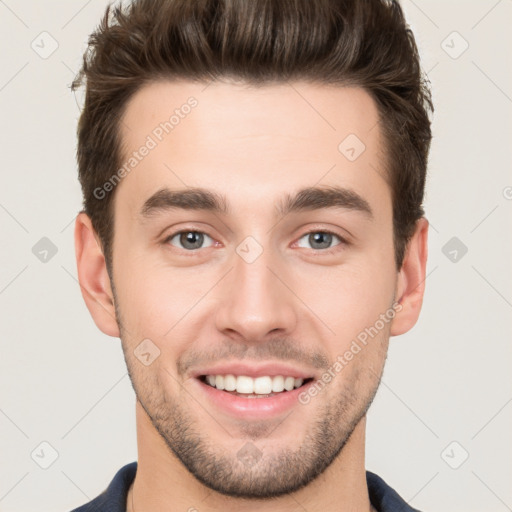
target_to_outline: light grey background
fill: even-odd
[[[411,333],[392,339],[383,382],[368,416],[366,467],[379,474],[413,506],[425,511],[512,511],[512,432],[511,321],[512,300],[511,209],[512,74],[510,63],[512,1],[404,0],[403,5],[420,47],[424,68],[431,80],[435,106],[426,209],[431,224],[426,295],[421,319]],[[95,326],[82,299],[76,277],[73,236],[74,219],[82,204],[75,160],[75,133],[80,101],[67,88],[79,68],[87,37],[100,20],[107,0],[72,1],[0,0],[0,35],[2,61],[0,71],[1,188],[0,193],[1,258],[0,263],[0,512],[67,511],[97,496],[107,486],[120,466],[137,459],[133,393],[126,371],[119,340],[103,335]],[[43,262],[31,250],[44,236],[51,240],[58,252]],[[53,449],[59,455],[52,464]],[[468,248],[463,256],[461,242]]]

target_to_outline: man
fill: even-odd
[[[161,1],[143,0],[109,10],[89,42],[83,68],[72,87],[86,81],[86,99],[78,130],[78,162],[85,207],[76,219],[75,238],[78,273],[84,300],[99,330],[120,340],[136,398],[138,461],[121,468],[103,494],[75,511],[144,512],[177,511],[413,511],[387,483],[364,466],[366,413],[378,389],[390,338],[412,329],[421,310],[427,254],[427,227],[422,204],[431,134],[428,112],[433,106],[422,76],[415,42],[397,2],[381,0],[175,0]]]

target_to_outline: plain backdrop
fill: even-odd
[[[511,159],[512,123],[512,75],[510,63],[512,1],[403,0],[403,6],[421,51],[422,65],[431,80],[435,109],[427,193],[425,207],[431,224],[426,294],[421,318],[411,333],[392,339],[382,383],[368,416],[366,468],[379,474],[413,506],[427,512],[500,512],[512,509],[512,406],[511,345],[512,277],[511,231],[512,190]],[[1,239],[0,283],[0,512],[68,511],[100,494],[121,466],[137,459],[133,392],[125,367],[119,339],[107,337],[96,328],[81,297],[77,279],[73,239],[74,219],[82,204],[75,159],[77,121],[82,97],[70,92],[69,85],[78,70],[88,34],[97,26],[107,1],[0,0],[0,130],[1,157],[0,217]]]

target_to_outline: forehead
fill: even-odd
[[[361,88],[334,86],[298,82],[258,86],[226,82],[198,83],[186,81],[157,81],[144,86],[128,102],[120,127],[122,146],[121,164],[125,172],[116,192],[116,202],[128,203],[133,211],[139,210],[145,199],[164,186],[170,188],[202,187],[221,192],[239,202],[236,206],[245,207],[248,199],[269,201],[269,196],[319,184],[345,186],[349,189],[383,187],[384,161],[377,108],[371,96]]]

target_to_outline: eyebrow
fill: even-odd
[[[275,208],[275,216],[283,216],[293,212],[317,210],[331,208],[337,208],[358,211],[373,219],[373,212],[368,202],[355,191],[337,186],[326,186],[322,187],[309,187],[301,189],[293,195],[287,193]],[[160,189],[145,201],[140,211],[140,215],[144,218],[149,218],[160,213],[176,209],[209,211],[223,215],[228,215],[231,211],[227,200],[225,196],[209,189],[197,187],[191,187],[186,189],[174,190],[167,188]]]

